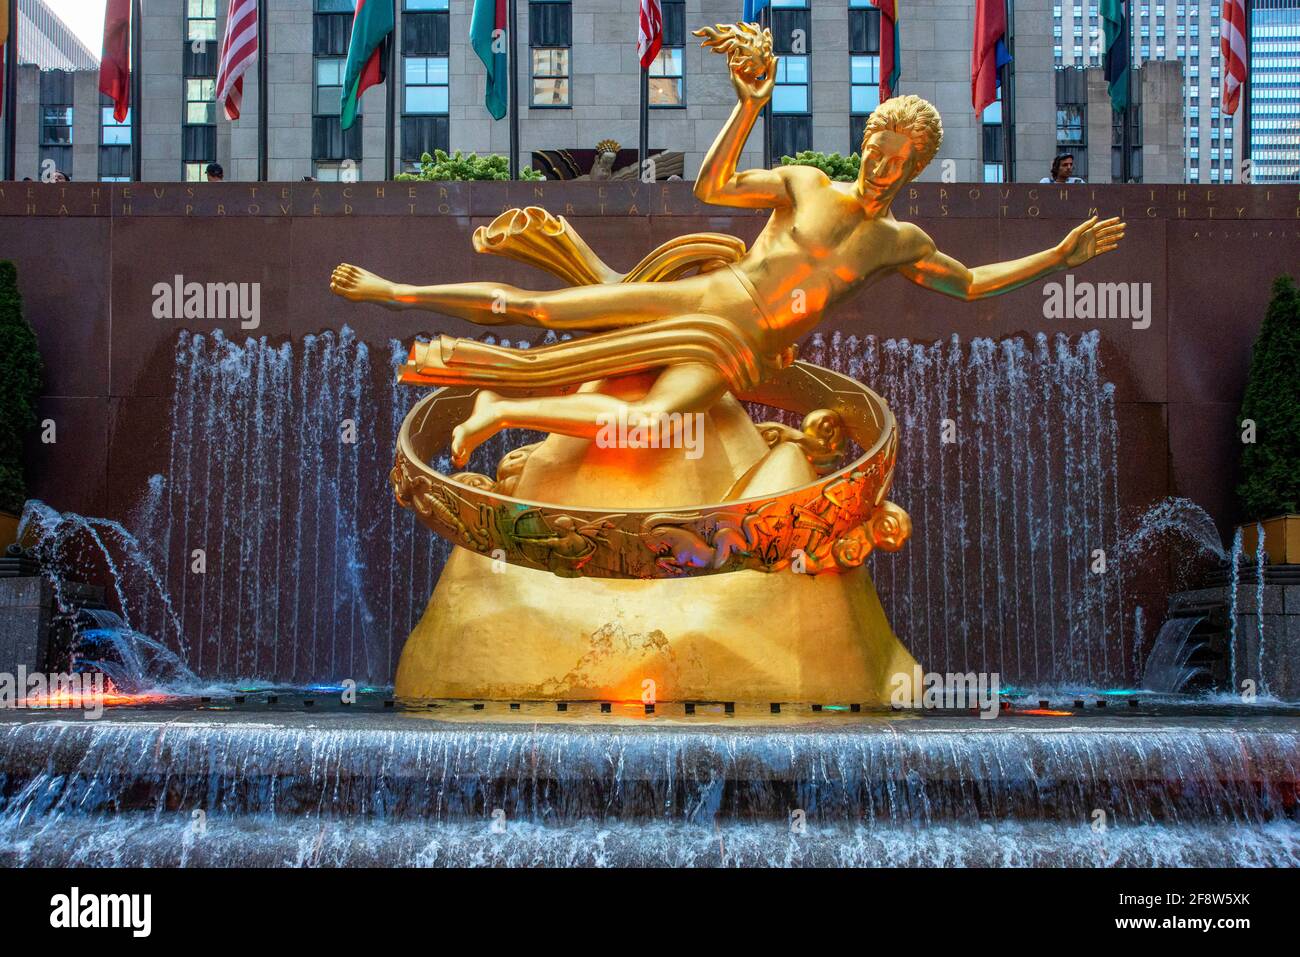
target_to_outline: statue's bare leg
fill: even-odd
[[[523,325],[559,330],[603,330],[634,325],[671,316],[719,310],[719,285],[708,275],[657,283],[613,283],[571,287],[550,291],[527,290],[500,283],[478,282],[417,286],[394,283],[353,265],[341,264],[331,275],[331,292],[353,301],[371,302],[397,309],[413,308],[432,311],[486,325]],[[750,308],[747,297],[736,300],[740,308]],[[741,298],[745,294],[736,286]]]
[[[474,448],[504,428],[522,428],[593,439],[609,424],[622,421],[633,425],[648,418],[677,413],[685,414],[708,411],[727,390],[726,380],[716,368],[702,363],[686,363],[665,368],[642,399],[628,401],[599,392],[579,392],[566,395],[514,399],[486,390],[479,391],[472,414],[454,430],[452,440],[453,463],[458,467],[464,466]]]

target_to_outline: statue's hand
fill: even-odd
[[[779,60],[773,53],[771,32],[754,24],[739,23],[707,27],[694,31],[693,35],[703,38],[700,45],[726,55],[732,83],[741,102],[764,105],[772,95]]]
[[[1056,246],[1057,254],[1066,268],[1078,267],[1096,256],[1116,249],[1124,235],[1125,225],[1116,216],[1100,222],[1095,215],[1074,229]]]
[[[345,263],[335,268],[331,276],[330,291],[353,302],[374,302],[392,308],[397,308],[394,284],[364,269]]]

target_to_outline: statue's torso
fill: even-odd
[[[890,215],[871,217],[849,190],[850,184],[825,184],[797,190],[793,206],[775,209],[766,226],[738,267],[745,272],[766,306],[773,328],[766,331],[781,346],[798,340],[818,326],[824,312],[858,289],[898,266],[916,261],[923,253],[924,233],[910,224],[898,222]]]

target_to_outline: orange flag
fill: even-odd
[[[130,104],[130,16],[131,0],[107,0],[99,81],[99,90],[114,101],[114,118],[119,124],[125,120]]]

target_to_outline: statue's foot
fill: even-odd
[[[454,428],[451,441],[452,463],[459,469],[467,465],[470,454],[483,442],[497,433],[502,428],[498,405],[501,400],[499,395],[488,390],[481,390],[476,397],[474,407],[469,417]]]
[[[374,302],[390,308],[397,308],[397,304],[394,300],[394,291],[393,284],[362,268],[344,263],[334,269],[331,276],[330,288],[333,293],[354,302]]]

